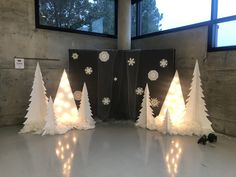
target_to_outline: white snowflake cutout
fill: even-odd
[[[143,95],[144,91],[142,87],[138,87],[137,89],[136,87],[135,93],[136,91],[136,95]]]
[[[158,79],[159,75],[157,71],[155,70],[151,70],[150,72],[149,70],[148,77],[151,81],[156,81]]]
[[[72,57],[74,60],[79,58],[77,57],[79,56],[78,53],[74,53],[73,52]]]
[[[80,91],[76,91],[72,94],[74,95],[74,99],[77,101],[80,101],[81,100],[82,92]]]
[[[168,61],[166,59],[162,59],[160,62],[160,67],[164,68],[168,66]]]
[[[152,107],[159,107],[160,101],[156,98],[151,98],[151,101],[150,102]]]
[[[118,79],[117,77],[114,77],[114,78],[115,83]]]
[[[103,51],[99,53],[99,59],[103,62],[107,62],[109,59],[109,53],[107,51]]]
[[[86,67],[85,70],[84,70],[86,75],[90,75],[94,72],[93,71],[92,67]]]
[[[133,66],[135,63],[135,59],[134,58],[130,58],[127,60],[128,66]]]
[[[109,105],[110,103],[111,102],[109,97],[104,97],[102,100],[103,105]]]

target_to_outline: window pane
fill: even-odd
[[[236,35],[235,31],[236,27],[236,19],[235,21],[231,21],[217,24],[218,25],[217,36],[217,43],[216,47],[230,46],[235,45],[236,45]]]
[[[236,15],[236,0],[218,0],[218,18],[226,17],[229,16]]]
[[[132,15],[131,20],[131,36],[134,37],[136,36],[136,24],[137,26],[136,21],[136,4],[133,4],[132,7],[131,11]]]
[[[164,30],[193,24],[210,20],[211,12],[211,0],[155,0],[143,0],[141,3],[141,16],[142,34],[150,33],[162,30]]]
[[[69,29],[87,31],[101,33],[110,34],[114,35],[115,31],[115,0],[65,0],[67,1],[59,0],[39,0],[39,21],[40,25]]]

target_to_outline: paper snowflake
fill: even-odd
[[[162,59],[160,62],[160,67],[164,68],[168,66],[168,61],[166,59]]]
[[[148,77],[151,81],[154,81],[158,79],[159,75],[157,71],[155,70],[151,70],[150,72],[149,70]]]
[[[82,92],[80,91],[75,91],[74,94],[74,99],[77,101],[81,100]]]
[[[130,58],[127,60],[128,66],[133,66],[135,63],[135,59],[134,58]]]
[[[79,55],[77,53],[73,53],[72,56],[72,57],[75,61],[76,58],[77,60]]]
[[[104,97],[102,100],[103,105],[109,105],[110,103],[111,102],[109,97]]]
[[[109,53],[107,51],[103,51],[99,53],[99,59],[103,62],[107,62],[109,59]]]
[[[151,98],[151,101],[150,102],[152,107],[159,107],[160,101],[156,98]]]
[[[142,87],[138,87],[137,89],[136,87],[135,93],[136,91],[136,95],[143,95],[144,91]]]
[[[93,71],[92,67],[86,67],[85,70],[84,70],[86,75],[91,75]]]
[[[114,77],[114,78],[115,83],[118,79],[117,77]]]

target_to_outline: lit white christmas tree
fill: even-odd
[[[172,125],[169,112],[167,108],[165,117],[164,122],[163,124],[165,125],[163,126],[164,128],[163,133],[165,134],[170,133],[168,134],[172,134],[172,130],[171,129]]]
[[[155,129],[155,124],[154,120],[155,120],[153,116],[153,111],[151,107],[150,98],[150,94],[148,84],[146,84],[145,91],[144,90],[144,95],[141,106],[142,107],[140,111],[140,113],[138,119],[136,123],[136,127],[137,126],[144,128],[147,128],[153,130]]]
[[[206,104],[205,104],[203,91],[201,87],[202,85],[200,77],[200,74],[198,62],[196,59],[195,69],[194,67],[193,77],[192,81],[189,95],[187,101],[186,108],[185,121],[188,122],[189,126],[191,129],[192,133],[196,134],[197,135],[207,134],[211,132],[213,132],[213,130],[211,126],[211,122],[208,120],[207,115],[208,117],[207,111]]]
[[[185,105],[185,104],[182,91],[178,73],[177,70],[172,81],[166,97],[162,106],[159,116],[156,117],[155,122],[157,129],[158,130],[164,133],[163,131],[165,130],[164,125],[165,127],[164,121],[166,116],[167,108],[168,110],[171,122],[172,127],[171,128],[173,134],[178,134],[178,130],[183,122],[184,121]]]
[[[32,91],[30,95],[31,97],[29,106],[27,110],[28,111],[25,117],[27,119],[24,123],[24,127],[21,129],[20,133],[35,132],[41,132],[45,124],[45,117],[47,113],[47,107],[48,99],[46,95],[46,89],[44,85],[44,81],[43,80],[42,75],[39,64],[38,62],[36,67],[35,74],[35,75],[33,83]]]
[[[93,118],[92,117],[92,113],[89,100],[87,88],[85,83],[84,83],[82,91],[81,101],[80,101],[79,114],[78,112],[79,116],[79,121],[76,127],[78,129],[90,129],[95,128],[95,122]]]
[[[66,71],[64,70],[57,92],[56,97],[54,101],[54,107],[55,115],[57,119],[57,123],[59,127],[63,127],[63,130],[66,126],[68,128],[66,129],[71,129],[77,126],[79,122],[78,110],[77,109],[76,105],[70,85],[67,75]]]
[[[47,109],[47,114],[45,119],[46,121],[45,126],[44,126],[42,135],[46,135],[47,134],[52,135],[57,134],[57,128],[56,119],[54,111],[52,98],[50,96]]]

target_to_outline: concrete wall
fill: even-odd
[[[72,48],[81,49],[97,49],[116,48],[116,40],[108,38],[91,36],[60,32],[37,29],[35,29],[34,12],[34,0],[1,0],[0,3],[0,126],[7,125],[12,125],[22,123],[24,120],[24,116],[29,103],[29,94],[30,94],[36,65],[36,61],[29,60],[25,61],[25,70],[14,70],[14,56],[49,58],[60,59],[60,61],[40,61],[41,68],[44,78],[46,87],[48,90],[48,95],[55,96],[56,91],[63,68],[67,68],[68,64],[68,49]]]
[[[226,134],[236,136],[236,111],[235,107],[236,95],[235,91],[236,89],[236,51],[212,52],[207,52],[207,27],[202,27],[198,28],[172,33],[142,39],[132,40],[132,49],[159,49],[172,48],[176,49],[176,67],[179,72],[185,100],[189,91],[195,60],[198,59],[201,73],[204,92],[207,106],[209,113],[209,118],[213,123],[214,130]]]

